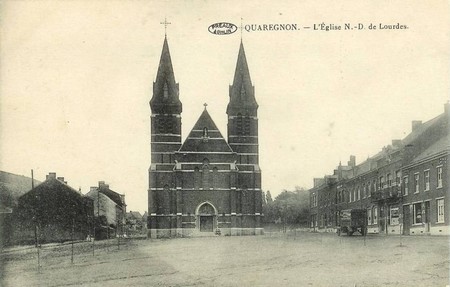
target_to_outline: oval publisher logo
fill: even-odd
[[[223,22],[218,22],[220,23],[215,23],[209,26],[208,29],[209,32],[216,35],[226,35],[231,34],[237,31],[237,26],[231,23]]]

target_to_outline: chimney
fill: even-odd
[[[107,188],[108,189],[109,188],[109,184],[105,184],[105,181],[99,181],[99,187]]]
[[[46,180],[50,179],[53,178],[51,179],[56,179],[56,173],[55,172],[51,172],[46,176]]]
[[[356,157],[353,155],[351,155],[347,165],[353,167],[355,167],[356,163]]]
[[[97,189],[97,187],[93,186],[91,186],[90,189],[90,191],[96,191]]]
[[[416,120],[412,121],[412,131],[414,131],[422,125],[422,121],[421,121]]]
[[[64,177],[57,177],[57,179],[63,182],[64,182]]]
[[[397,139],[393,139],[395,140],[392,140],[392,146],[395,147],[400,147],[401,145],[401,140]]]

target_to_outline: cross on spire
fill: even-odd
[[[202,104],[204,105],[205,111],[208,105],[207,103]]]
[[[165,28],[165,36],[167,36],[167,26],[172,23],[168,22],[167,23],[167,19],[166,16],[164,22],[160,22],[160,24],[164,24]]]

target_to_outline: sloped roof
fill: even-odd
[[[445,117],[445,113],[443,113],[436,117],[424,123],[423,123],[415,129],[402,140],[402,144],[405,146],[412,143],[417,138],[430,127],[440,120],[441,118]]]
[[[30,193],[33,193],[37,192],[41,193],[50,192],[64,192],[71,193],[75,194],[81,198],[85,197],[81,192],[71,187],[62,181],[57,179],[53,177],[49,177],[48,179],[36,186],[32,189],[20,197],[22,197],[26,196]]]
[[[181,147],[179,151],[182,152],[190,151],[193,152],[228,152],[232,153],[233,152],[231,148],[225,140],[212,119],[208,112],[205,108],[191,131],[185,141]]]
[[[97,189],[99,189],[99,191],[107,196],[117,204],[117,205],[121,207],[126,206],[123,196],[124,198],[124,196],[112,190],[107,186],[101,186]]]
[[[447,133],[447,136],[445,136],[440,139],[424,151],[414,158],[413,162],[417,162],[422,160],[428,157],[439,153],[447,150],[448,152],[450,149],[450,137]]]

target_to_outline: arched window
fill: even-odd
[[[205,127],[203,129],[203,138],[208,138],[209,137],[208,133],[208,129],[209,128]]]
[[[194,172],[194,188],[197,189],[200,187],[201,177],[201,175],[198,167],[195,167]]]
[[[251,130],[250,126],[251,124],[250,122],[251,120],[249,115],[247,114],[244,121],[244,129],[243,134],[246,135],[250,135],[250,128]]]
[[[243,119],[241,114],[239,112],[236,118],[236,134],[238,135],[242,135],[243,133]]]
[[[212,187],[217,189],[219,187],[218,180],[218,171],[217,167],[214,167],[213,170],[212,178],[213,177],[212,183]]]
[[[204,164],[203,166],[202,173],[202,185],[203,189],[209,189],[210,187],[210,175],[209,166],[208,164]]]

